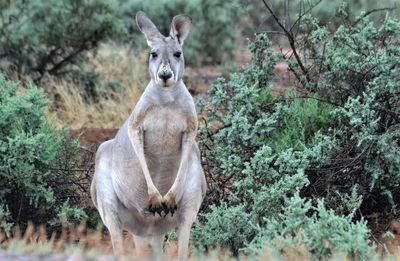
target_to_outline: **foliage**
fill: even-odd
[[[398,43],[398,38],[400,30],[400,22],[388,16],[380,26],[375,26],[366,16],[361,16],[358,23],[354,26],[341,26],[335,32],[331,33],[324,27],[314,26],[311,38],[307,40],[312,46],[311,64],[319,64],[306,69],[310,71],[307,87],[310,91],[319,93],[324,100],[337,107],[334,111],[337,121],[336,132],[340,149],[336,153],[329,164],[320,169],[320,174],[328,177],[333,183],[342,186],[335,186],[338,191],[349,192],[352,186],[357,185],[363,198],[363,202],[360,209],[362,214],[367,215],[374,211],[394,216],[397,212],[400,188],[398,183],[400,172],[399,135],[400,117],[400,68],[399,63],[400,47]],[[329,194],[328,184],[322,183],[317,189],[322,192]],[[324,46],[324,53],[316,51],[316,46]]]
[[[76,165],[77,141],[71,141],[70,134],[66,129],[55,130],[54,120],[48,120],[46,113],[49,103],[43,92],[33,87],[23,91],[15,83],[6,81],[4,77],[0,75],[0,153],[0,203],[2,207],[1,216],[8,222],[25,225],[30,219],[38,224],[44,224],[52,219],[58,211],[58,206],[69,201],[75,206],[79,199],[76,188],[82,173],[75,173],[70,170]]]
[[[116,3],[112,1],[94,1],[90,0],[80,1],[71,0],[63,1],[51,0],[47,1],[33,0],[26,1],[18,0],[4,4],[0,12],[0,58],[4,61],[5,69],[10,74],[16,73],[20,76],[29,75],[36,83],[47,74],[57,75],[66,73],[73,64],[80,66],[85,52],[96,47],[100,41],[126,33],[123,22],[118,20]]]
[[[300,55],[287,57],[273,54],[266,34],[259,34],[249,47],[252,53],[252,64],[241,73],[232,74],[229,80],[221,79],[211,89],[208,104],[200,103],[205,124],[201,130],[202,138],[200,142],[204,164],[210,185],[209,195],[204,205],[212,205],[200,219],[193,236],[197,247],[228,247],[236,254],[242,251],[249,253],[261,253],[268,245],[283,250],[305,245],[309,255],[318,258],[327,257],[338,251],[357,259],[363,259],[372,254],[369,239],[370,234],[363,217],[378,212],[383,213],[388,218],[394,217],[398,211],[400,170],[399,139],[400,92],[399,87],[399,47],[397,40],[400,27],[400,22],[389,17],[378,28],[365,16],[361,16],[356,24],[343,26],[332,32],[326,27],[321,26],[315,18],[308,16],[302,20],[302,27],[309,37],[295,38],[291,31],[287,34],[292,50]],[[297,92],[275,97],[271,95],[272,70],[278,60],[286,60],[300,87]],[[236,233],[230,235],[225,232],[233,228]]]
[[[65,226],[72,222],[76,220],[87,220],[88,216],[85,212],[83,208],[75,208],[70,206],[68,198],[67,201],[64,202],[62,206],[57,208],[58,212],[56,216],[57,217],[54,217],[51,223],[52,226]]]
[[[317,205],[313,206],[311,202],[296,194],[290,198],[286,198],[279,218],[269,218],[265,228],[258,228],[257,235],[247,247],[246,250],[254,255],[261,254],[261,250],[264,249],[266,244],[283,253],[289,249],[299,250],[303,245],[314,257],[321,258],[334,254],[345,253],[350,254],[349,258],[359,260],[366,256],[373,256],[373,250],[369,245],[368,230],[365,222],[352,223],[352,215],[346,216],[337,216],[334,211],[326,209],[322,200],[318,201]]]

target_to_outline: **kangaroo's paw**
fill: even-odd
[[[157,212],[161,217],[161,213],[164,208],[163,205],[163,199],[159,192],[155,193],[153,193],[149,195],[148,211],[153,214],[153,217]]]
[[[162,205],[163,205],[163,208],[165,215],[168,215],[170,212],[172,217],[177,209],[176,198],[176,196],[175,195],[171,193],[167,193],[164,197]]]

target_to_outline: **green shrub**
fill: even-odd
[[[202,109],[207,115],[207,121],[211,123],[200,129],[203,138],[200,142],[210,180],[214,181],[211,185],[206,204],[215,204],[201,219],[206,226],[197,226],[194,232],[194,240],[199,247],[220,245],[228,248],[236,254],[255,238],[258,228],[266,226],[268,218],[279,218],[285,198],[308,185],[309,181],[304,172],[308,167],[323,164],[335,148],[335,139],[326,135],[330,125],[331,108],[313,99],[302,99],[273,97],[268,86],[273,68],[279,57],[272,54],[268,38],[262,33],[250,46],[253,56],[253,64],[242,73],[231,75],[229,82],[221,78],[212,88],[208,105],[200,104]],[[222,230],[226,228],[225,240],[220,240],[219,236],[213,236],[213,230]],[[240,233],[229,233],[230,226],[235,226]],[[247,217],[247,222],[241,222],[243,215]],[[238,216],[238,210],[243,210],[243,214]],[[219,207],[221,201],[226,202]],[[288,127],[292,128],[288,134]],[[224,211],[228,207],[233,209]],[[221,125],[219,129],[214,128]]]
[[[55,120],[48,120],[46,112],[49,103],[43,92],[33,87],[29,87],[26,91],[19,90],[19,85],[6,81],[4,77],[0,75],[0,190],[0,218],[7,222],[24,225],[30,220],[37,224],[45,224],[53,219],[57,212],[64,210],[58,207],[68,201],[75,206],[79,200],[76,188],[82,173],[70,170],[76,163],[77,141],[71,141],[70,134],[67,129],[55,130]],[[86,216],[82,214],[73,220],[78,220]],[[76,208],[69,211],[81,211]]]
[[[318,201],[317,205],[313,207],[312,202],[308,201],[297,194],[290,198],[286,198],[279,218],[268,218],[266,227],[258,228],[257,235],[250,244],[247,245],[246,251],[253,254],[261,254],[263,249],[269,246],[285,254],[290,254],[289,249],[294,252],[299,251],[304,248],[315,257],[319,259],[339,253],[349,254],[353,260],[361,260],[367,256],[372,256],[374,252],[372,247],[369,246],[369,231],[365,222],[352,223],[352,215],[348,216],[337,216],[334,211],[326,209],[323,201]]]
[[[117,11],[118,4],[114,1],[95,1],[91,0],[79,1],[71,0],[63,1],[51,0],[47,1],[33,0],[19,0],[5,3],[4,2],[0,12],[0,56],[3,68],[9,75],[18,74],[19,78],[30,76],[36,83],[47,74],[54,75],[62,75],[71,70],[72,65],[82,66],[82,62],[85,57],[85,52],[97,47],[98,43],[110,38],[126,34],[124,23],[119,19]]]
[[[201,113],[207,116],[201,129],[202,138],[200,142],[205,169],[210,183],[210,189],[204,205],[211,205],[201,217],[192,235],[198,248],[221,246],[228,248],[236,254],[242,251],[249,253],[260,253],[268,246],[282,250],[304,246],[308,255],[317,258],[327,258],[337,251],[356,259],[364,259],[372,255],[369,238],[371,225],[368,229],[364,217],[374,213],[381,213],[382,224],[398,215],[400,160],[399,150],[400,80],[399,62],[400,48],[397,41],[400,30],[400,22],[389,17],[378,28],[363,15],[355,25],[342,26],[332,32],[326,27],[321,26],[315,18],[310,16],[303,19],[301,26],[309,36],[296,39],[294,47],[302,46],[298,58],[272,54],[269,41],[265,34],[259,34],[249,47],[252,53],[252,64],[241,73],[231,75],[229,80],[221,79],[211,88],[209,101],[200,104]],[[299,78],[297,82],[305,96],[290,93],[283,96],[272,97],[270,86],[273,68],[280,59],[287,62],[291,71]],[[235,225],[234,234],[227,233]],[[220,233],[225,235],[224,241],[219,238]],[[216,236],[213,230],[221,231]],[[248,217],[248,222],[241,221]]]
[[[362,15],[355,26],[341,26],[336,31],[331,33],[327,28],[316,25],[309,27],[312,31],[311,38],[306,40],[312,50],[311,63],[321,65],[318,70],[308,69],[310,73],[307,87],[311,92],[318,93],[320,97],[336,107],[333,113],[336,120],[335,130],[339,148],[328,164],[320,169],[318,175],[328,176],[333,183],[325,182],[316,187],[321,194],[330,195],[333,189],[348,194],[354,185],[358,185],[359,193],[364,198],[359,210],[365,215],[377,212],[383,213],[387,219],[396,217],[398,210],[397,202],[400,198],[400,187],[398,182],[400,178],[399,130],[400,118],[400,69],[398,37],[400,30],[400,22],[388,16],[379,26],[375,26],[368,18]],[[325,46],[325,52],[319,52],[316,46]],[[337,204],[327,201],[327,205]]]

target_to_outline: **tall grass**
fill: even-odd
[[[6,260],[26,260],[44,260],[63,260],[61,256],[70,257],[68,260],[175,260],[177,257],[177,243],[175,239],[166,239],[164,247],[164,253],[156,253],[152,259],[145,259],[137,254],[135,250],[132,236],[128,233],[124,233],[124,245],[125,253],[123,258],[118,259],[113,256],[111,244],[109,236],[103,233],[103,226],[98,226],[96,230],[87,230],[84,224],[72,227],[64,227],[60,233],[52,233],[50,237],[44,226],[35,227],[30,223],[24,232],[18,226],[14,226],[13,230],[3,229],[0,224],[0,259],[7,258]],[[226,249],[219,248],[203,253],[199,252],[192,248],[189,260],[217,261],[224,260],[254,260],[289,261],[314,260],[308,255],[307,246],[299,242],[298,246],[285,248],[280,251],[272,248],[266,248],[264,252],[257,256],[250,256],[240,255],[236,258]],[[373,254],[368,259],[379,261],[400,260],[398,255],[392,255],[388,252]],[[353,257],[344,255],[340,253],[334,253],[332,257],[327,259],[331,261],[348,260],[358,260]]]
[[[60,80],[52,78],[47,81],[46,85],[52,89],[57,100],[53,108],[61,122],[70,125],[72,129],[89,128],[118,128],[130,114],[135,105],[148,82],[148,77],[146,61],[147,53],[138,53],[128,46],[122,46],[109,43],[101,46],[96,54],[91,54],[88,62],[86,66],[100,76],[99,86],[95,89],[100,90],[100,94],[95,101],[87,100],[83,92],[83,87],[81,83],[71,78]],[[117,83],[118,88],[110,88],[110,83]]]

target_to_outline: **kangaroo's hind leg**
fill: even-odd
[[[185,186],[182,204],[183,214],[182,212],[183,221],[179,224],[178,229],[178,260],[187,260],[189,252],[189,244],[190,234],[191,228],[195,220],[206,192],[206,182],[203,171],[201,166],[199,153],[196,145],[195,149],[192,154],[192,159],[190,163],[187,175],[187,179]]]
[[[108,213],[103,221],[105,225],[109,231],[113,248],[113,251],[115,255],[120,256],[124,254],[123,239],[123,233],[121,224],[117,216],[110,213],[112,211],[108,212]]]
[[[91,186],[91,196],[94,204],[98,210],[101,218],[103,222],[109,231],[111,238],[113,249],[115,255],[122,255],[124,251],[123,246],[122,224],[118,214],[121,204],[113,188],[111,174],[110,147],[112,144],[110,140],[100,145],[96,157],[95,172]]]
[[[202,201],[202,197],[201,193],[197,193],[197,199],[195,199],[196,202],[189,208],[185,210],[184,214],[184,218],[183,222],[179,225],[178,230],[178,260],[186,260],[188,259],[189,251],[189,244],[190,234],[191,228],[196,218],[200,205]]]

